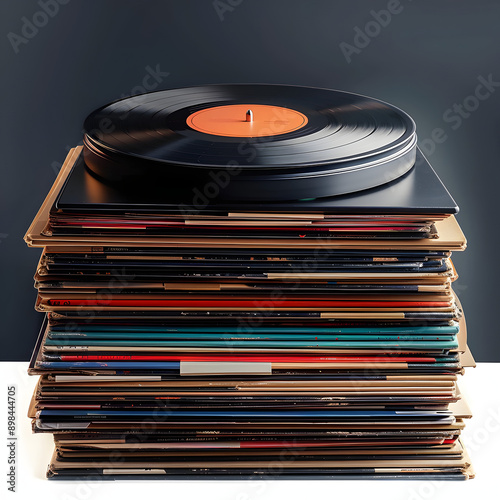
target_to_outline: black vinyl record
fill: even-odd
[[[134,183],[140,188],[164,182],[215,199],[247,201],[274,201],[324,197],[368,189],[396,179],[411,169],[415,161],[416,141],[415,123],[407,114],[393,106],[377,100],[345,92],[304,87],[273,85],[211,85],[155,92],[122,99],[94,111],[85,121],[84,156],[87,167],[100,178],[117,185]]]

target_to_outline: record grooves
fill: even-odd
[[[345,92],[301,87],[269,85],[213,85],[156,92],[120,100],[96,110],[85,120],[84,156],[87,167],[100,178],[116,183],[167,182],[203,191],[209,183],[217,187],[214,197],[218,199],[246,201],[273,201],[324,197],[348,193],[374,187],[396,179],[411,169],[415,161],[416,135],[414,122],[407,114],[395,107],[377,100]],[[201,111],[209,115],[200,128],[193,121]],[[236,128],[243,136],[223,135]],[[253,118],[247,122],[246,107]]]

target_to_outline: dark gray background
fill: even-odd
[[[399,11],[348,63],[341,50],[340,43],[354,44],[355,28],[363,29],[374,18],[371,12],[388,8],[388,0],[341,1],[323,0],[228,0],[180,1],[71,0],[15,52],[7,34],[22,35],[23,17],[43,23],[38,1],[2,1],[1,30],[2,77],[0,81],[2,101],[2,129],[0,137],[2,219],[0,225],[1,299],[1,360],[28,360],[43,316],[32,309],[35,298],[32,279],[40,250],[27,248],[21,238],[50,187],[69,147],[79,144],[84,117],[95,108],[124,95],[137,93],[150,66],[170,75],[162,77],[155,90],[206,83],[282,83],[323,87],[352,91],[388,101],[407,111],[416,120],[420,141],[431,138],[433,129],[441,128],[448,137],[427,156],[461,208],[458,219],[469,240],[468,251],[453,255],[460,277],[455,286],[466,312],[470,346],[478,361],[500,361],[500,338],[497,332],[498,316],[498,225],[495,218],[499,198],[500,112],[500,86],[453,131],[442,114],[474,93],[480,76],[500,82],[500,2],[491,0],[401,1]],[[220,17],[215,5],[230,7]]]

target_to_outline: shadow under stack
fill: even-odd
[[[98,478],[237,478],[466,479],[475,476],[460,437],[470,411],[457,386],[457,377],[475,363],[467,347],[465,318],[451,284],[457,277],[450,254],[464,250],[467,242],[455,218],[458,207],[416,145],[415,124],[402,110],[377,100],[343,92],[277,85],[215,85],[157,92],[120,100],[98,109],[86,119],[84,146],[72,149],[25,238],[27,245],[44,249],[34,278],[38,293],[36,309],[46,314],[28,372],[40,376],[29,411],[35,433],[54,433],[55,449],[46,475],[53,479]]]

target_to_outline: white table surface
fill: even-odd
[[[51,481],[45,479],[45,471],[53,450],[52,435],[33,435],[26,413],[37,377],[27,376],[27,363],[1,362],[0,367],[0,435],[4,436],[0,454],[1,472],[0,499],[61,500],[145,500],[145,494],[152,500],[166,499],[173,500],[276,500],[350,499],[418,500],[461,499],[476,500],[499,498],[500,460],[498,453],[500,449],[500,363],[478,363],[477,368],[469,368],[459,382],[460,389],[466,397],[474,415],[462,435],[476,472],[476,479],[468,481],[397,481],[269,480],[232,480],[222,481],[200,480],[137,480],[73,482]],[[8,491],[7,476],[7,386],[17,386],[17,486],[15,494]]]

